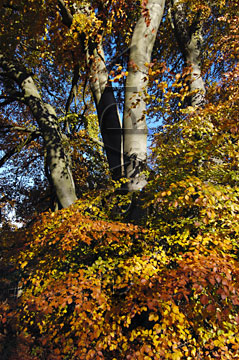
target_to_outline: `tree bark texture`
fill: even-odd
[[[125,97],[124,120],[123,124],[124,142],[124,160],[126,176],[129,180],[126,188],[130,191],[141,190],[146,184],[148,179],[140,172],[145,169],[147,156],[147,136],[146,113],[146,103],[144,99],[146,95],[148,83],[148,67],[145,63],[150,63],[153,48],[159,26],[164,12],[165,0],[149,0],[136,25],[133,34],[130,49],[130,55],[128,69],[128,74],[126,82]]]
[[[202,25],[199,16],[196,16],[195,19],[190,27],[187,26],[186,19],[186,10],[185,5],[179,0],[171,0],[172,6],[173,24],[176,38],[178,42],[179,46],[184,58],[186,65],[190,67],[191,71],[189,84],[191,92],[194,92],[191,97],[191,106],[196,107],[202,107],[205,103],[205,87],[201,72],[201,56],[202,38],[201,31]],[[199,13],[196,15],[200,15]]]
[[[123,150],[122,145],[122,128],[117,105],[112,86],[109,82],[109,77],[105,62],[103,48],[101,43],[95,43],[91,41],[89,42],[87,50],[87,61],[89,68],[89,77],[91,90],[93,95],[97,110],[99,124],[110,169],[112,174],[112,178],[116,180],[120,178],[123,174],[123,158],[122,154]]]
[[[84,46],[85,39],[79,36],[79,39],[85,48],[87,63],[89,71],[89,80],[91,89],[96,106],[100,129],[109,166],[113,179],[116,180],[120,178],[123,174],[123,160],[122,131],[122,127],[119,115],[118,108],[112,87],[109,83],[109,77],[105,62],[102,43],[97,39],[89,39],[88,44]],[[73,16],[63,0],[58,0],[58,1],[63,23],[70,28],[73,20]],[[91,11],[88,5],[79,6],[74,10],[77,12],[81,12],[89,16]]]
[[[58,200],[62,207],[67,207],[73,203],[77,199],[75,191],[75,187],[70,167],[69,158],[64,143],[62,135],[59,128],[56,114],[52,106],[43,102],[35,84],[32,78],[23,67],[4,58],[5,57],[0,53],[0,66],[3,70],[6,77],[10,78],[16,82],[22,91],[22,99],[25,104],[28,105],[32,113],[38,124],[44,143],[47,153],[47,163]]]

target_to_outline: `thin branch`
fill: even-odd
[[[76,64],[74,67],[74,69],[72,81],[72,85],[71,90],[69,96],[67,100],[65,112],[68,114],[70,109],[70,106],[74,98],[76,98],[77,92],[77,85],[79,78],[79,64]]]
[[[120,60],[123,55],[129,52],[132,48],[137,47],[134,45],[130,46],[128,46],[127,49],[126,49],[122,51],[118,54],[116,54],[112,60],[107,64],[106,65],[106,66],[108,70],[109,71],[112,67],[112,66],[118,62],[118,60]]]
[[[73,72],[72,84],[69,96],[66,103],[65,113],[68,114],[70,109],[70,106],[74,98],[76,99],[77,91],[77,85],[79,78],[79,64],[75,64]],[[58,0],[58,6],[59,6],[63,24],[70,28],[71,25],[73,20],[73,17],[70,11],[63,0]],[[69,125],[66,119],[66,126],[69,132]],[[74,53],[73,55],[73,61],[74,59]]]
[[[28,44],[23,42],[24,41],[20,41],[20,45],[23,49],[26,48],[30,50],[31,51],[35,51],[41,53],[41,50],[36,47],[34,47]]]
[[[22,96],[18,96],[21,94],[14,96],[0,96],[0,99],[5,99],[4,101],[0,102],[0,107],[2,107],[10,104],[16,101],[22,102],[22,103],[24,102],[24,98]]]
[[[0,107],[3,107],[8,105],[18,100],[14,98],[15,99],[11,98],[7,98],[9,99],[4,100],[6,101],[0,102]]]
[[[28,145],[30,143],[37,138],[38,138],[39,135],[37,134],[33,134],[33,133],[29,135],[27,139],[20,144],[17,145],[3,156],[0,160],[0,167],[2,167],[6,162],[8,160],[15,154],[20,152],[24,146]]]
[[[11,125],[3,125],[1,126],[0,127],[0,132],[6,132],[10,129],[11,130],[20,131],[32,134],[36,134],[34,135],[39,136],[42,134],[38,131],[33,129],[30,129],[23,127]],[[4,130],[5,129],[7,130]]]
[[[4,7],[2,8],[14,10],[15,11],[17,11],[21,8],[18,6],[14,5],[13,6],[9,0],[8,3],[6,3],[2,5]]]
[[[83,120],[85,116],[85,114],[87,110],[88,106],[85,100],[85,95],[87,83],[88,78],[86,77],[84,84],[83,91],[83,98],[84,108],[82,114],[80,116],[81,119]]]

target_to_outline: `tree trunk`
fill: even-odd
[[[23,67],[5,59],[0,53],[0,65],[4,71],[7,78],[10,78],[16,82],[22,91],[22,101],[27,105],[28,105],[32,113],[38,124],[44,143],[47,153],[47,163],[58,200],[62,207],[67,207],[73,203],[77,198],[75,192],[74,182],[69,164],[70,164],[64,144],[62,135],[58,126],[57,117],[55,112],[52,106],[43,102],[35,84],[32,78]]]
[[[202,107],[205,103],[205,95],[206,91],[205,90],[204,81],[201,74],[201,70],[200,47],[201,41],[200,28],[196,32],[191,35],[190,41],[187,45],[186,50],[186,63],[191,69],[190,89],[193,93],[191,96],[191,106],[196,107]]]
[[[191,93],[192,91],[193,93],[191,96],[191,106],[196,107],[202,107],[205,103],[205,88],[204,83],[201,72],[201,52],[202,42],[201,29],[202,25],[200,19],[200,12],[196,15],[195,19],[190,27],[187,26],[186,19],[186,9],[184,4],[178,0],[171,0],[172,5],[173,23],[176,38],[185,61],[186,65],[190,67],[191,71],[189,84]]]
[[[111,84],[109,82],[108,75],[108,71],[106,67],[102,45],[101,43],[95,43],[91,41],[89,42],[87,50],[87,62],[90,69],[90,85],[94,100],[96,105],[100,128],[109,165],[112,174],[112,178],[116,180],[123,176],[122,136],[122,128],[119,116],[118,108]]]
[[[140,173],[146,168],[147,150],[147,137],[146,112],[146,103],[143,97],[146,95],[148,83],[148,67],[145,63],[150,63],[153,48],[159,26],[164,12],[165,0],[149,0],[146,5],[145,9],[137,23],[134,30],[130,48],[130,56],[128,68],[128,74],[126,82],[125,97],[124,120],[124,156],[125,172],[128,179],[127,189],[130,191],[140,190],[146,185],[147,181],[146,176]]]
[[[101,133],[108,162],[112,177],[115,180],[119,179],[123,174],[122,124],[119,117],[118,108],[112,87],[109,83],[108,75],[108,71],[106,67],[103,48],[101,41],[94,39],[89,39],[88,43],[85,49],[86,53],[87,63],[89,70],[89,77],[90,85],[97,111]],[[63,23],[70,28],[73,20],[72,14],[63,0],[58,0],[58,4],[60,9]],[[87,15],[91,15],[91,10],[88,4],[76,6],[74,11],[83,13]],[[79,35],[79,40],[83,46],[81,47],[85,47],[85,39]]]

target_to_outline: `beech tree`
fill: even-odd
[[[165,1],[117,2],[88,1],[60,1],[44,2],[37,5],[33,0],[25,4],[21,2],[2,1],[1,10],[2,19],[6,19],[2,28],[1,64],[2,98],[1,108],[6,107],[2,114],[2,126],[6,135],[6,129],[31,134],[26,145],[37,137],[44,141],[41,145],[45,154],[45,174],[55,192],[59,206],[66,207],[73,203],[77,197],[71,163],[70,142],[75,135],[76,126],[83,126],[87,105],[84,101],[89,94],[88,83],[91,91],[92,97],[97,113],[99,126],[112,178],[116,180],[125,177],[129,180],[124,187],[129,191],[141,190],[147,183],[146,167],[147,163],[147,97],[149,92],[155,91],[150,76],[160,72],[156,65],[157,57],[151,62],[154,45],[156,53],[160,48],[154,41],[161,41],[158,31],[165,9]],[[168,1],[165,14],[170,13],[170,23],[184,63],[189,73],[188,80],[190,103],[193,107],[199,107],[205,104],[205,87],[201,69],[203,34],[203,27],[208,16],[207,12],[208,4],[203,2],[196,8],[193,1],[188,9],[188,1]],[[30,112],[26,117],[27,126],[19,127],[13,112],[9,120],[8,112],[11,104],[18,104],[17,112],[26,107]],[[53,95],[65,86],[68,92],[57,104]],[[4,164],[14,153],[13,148],[3,156],[1,163]],[[117,87],[113,89],[114,82],[118,82],[123,95],[117,98]],[[34,24],[29,24],[29,17],[38,14]],[[119,106],[123,112],[123,123],[120,119]],[[57,81],[56,75],[59,71],[61,75]],[[73,109],[73,102],[79,106]]]
[[[109,165],[113,179],[118,179],[124,175],[130,180],[127,185],[128,190],[135,190],[142,189],[146,183],[145,175],[140,175],[146,164],[147,143],[146,108],[145,95],[148,83],[148,67],[158,28],[162,18],[164,9],[164,1],[147,1],[138,6],[143,10],[134,27],[131,26],[132,38],[124,48],[125,52],[129,46],[129,63],[127,71],[127,79],[124,90],[125,94],[123,128],[120,120],[118,108],[106,65],[103,48],[106,37],[112,36],[112,41],[115,35],[113,29],[110,34],[104,35],[105,29],[113,20],[115,9],[119,5],[101,2],[68,2],[60,1],[49,4],[40,3],[40,16],[34,25],[30,26],[28,16],[36,14],[39,10],[35,2],[24,4],[20,2],[14,4],[3,1],[1,6],[2,18],[7,19],[10,15],[10,23],[5,22],[2,30],[1,75],[3,90],[1,107],[17,102],[28,107],[34,120],[37,124],[39,133],[43,140],[43,146],[46,151],[46,158],[48,177],[54,188],[59,204],[63,207],[67,207],[76,200],[76,195],[69,154],[66,148],[69,137],[59,124],[59,116],[54,109],[56,105],[52,102],[43,100],[44,93],[37,85],[37,72],[41,73],[41,66],[35,64],[44,57],[48,57],[49,62],[53,61],[57,69],[63,66],[68,67],[67,72],[72,71],[72,85],[65,106],[66,118],[72,111],[70,107],[73,99],[77,97],[79,80],[89,82],[97,111],[99,124]],[[64,45],[70,59],[56,50],[57,42],[64,37],[68,37]],[[123,3],[119,8],[123,15],[129,10],[133,3]],[[14,36],[19,28],[18,37]],[[63,63],[58,57],[64,58]],[[4,158],[9,159],[10,155]],[[33,42],[33,46],[28,45]],[[7,126],[6,121],[3,126]]]

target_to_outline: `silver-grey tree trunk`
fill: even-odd
[[[146,168],[147,150],[146,104],[145,100],[148,84],[148,72],[149,68],[146,63],[150,63],[153,48],[159,26],[163,15],[165,4],[165,0],[148,0],[145,8],[135,26],[130,47],[130,56],[125,91],[124,121],[123,136],[123,149],[122,146],[122,129],[117,106],[112,87],[109,83],[109,75],[106,67],[102,43],[95,39],[90,39],[87,44],[86,48],[87,62],[89,70],[89,80],[96,106],[102,135],[110,169],[112,172],[113,178],[117,179],[124,175],[129,179],[127,186],[127,190],[131,191],[140,190],[146,185],[147,181],[146,177],[141,172]],[[70,28],[73,17],[63,0],[58,0],[63,22]],[[89,14],[91,10],[87,5],[83,6],[79,6],[75,11]]]
[[[148,73],[149,67],[145,64],[150,63],[153,48],[159,26],[164,12],[165,0],[149,0],[136,25],[134,30],[130,47],[130,56],[128,68],[128,74],[126,82],[125,96],[124,119],[123,123],[124,131],[124,159],[126,176],[129,180],[126,188],[130,191],[141,190],[146,185],[147,180],[145,175],[140,172],[146,168],[147,150],[147,135],[146,112],[146,104],[145,100],[148,84]]]
[[[0,53],[0,66],[3,70],[6,78],[14,80],[18,85],[21,90],[21,101],[28,105],[32,113],[38,124],[43,139],[47,154],[47,164],[51,178],[56,194],[58,200],[62,207],[67,207],[73,203],[77,199],[75,191],[75,187],[70,167],[70,164],[66,149],[64,145],[63,137],[58,126],[57,116],[52,106],[43,102],[35,84],[32,78],[23,67],[23,66],[8,60]]]
[[[186,16],[187,16],[185,3],[179,0],[171,0],[172,8],[173,22],[174,32],[185,61],[186,65],[190,67],[191,71],[190,76],[189,86],[192,93],[191,98],[191,106],[195,107],[199,107],[205,105],[205,86],[204,81],[202,77],[201,70],[201,53],[202,41],[203,41],[201,33],[202,31],[202,26],[200,18],[200,12],[195,17],[195,19],[189,28],[186,22]]]
[[[113,179],[116,180],[121,178],[123,174],[123,159],[122,136],[122,127],[119,115],[118,108],[111,84],[109,82],[109,75],[106,67],[102,43],[97,38],[89,39],[87,44],[85,44],[85,38],[79,35],[79,40],[85,49],[87,65],[89,73],[89,81],[97,111],[100,129],[109,166]],[[73,20],[73,17],[69,9],[63,0],[58,0],[58,4],[60,9],[63,23],[70,28]],[[74,11],[83,13],[90,16],[92,11],[87,4],[75,6]]]

